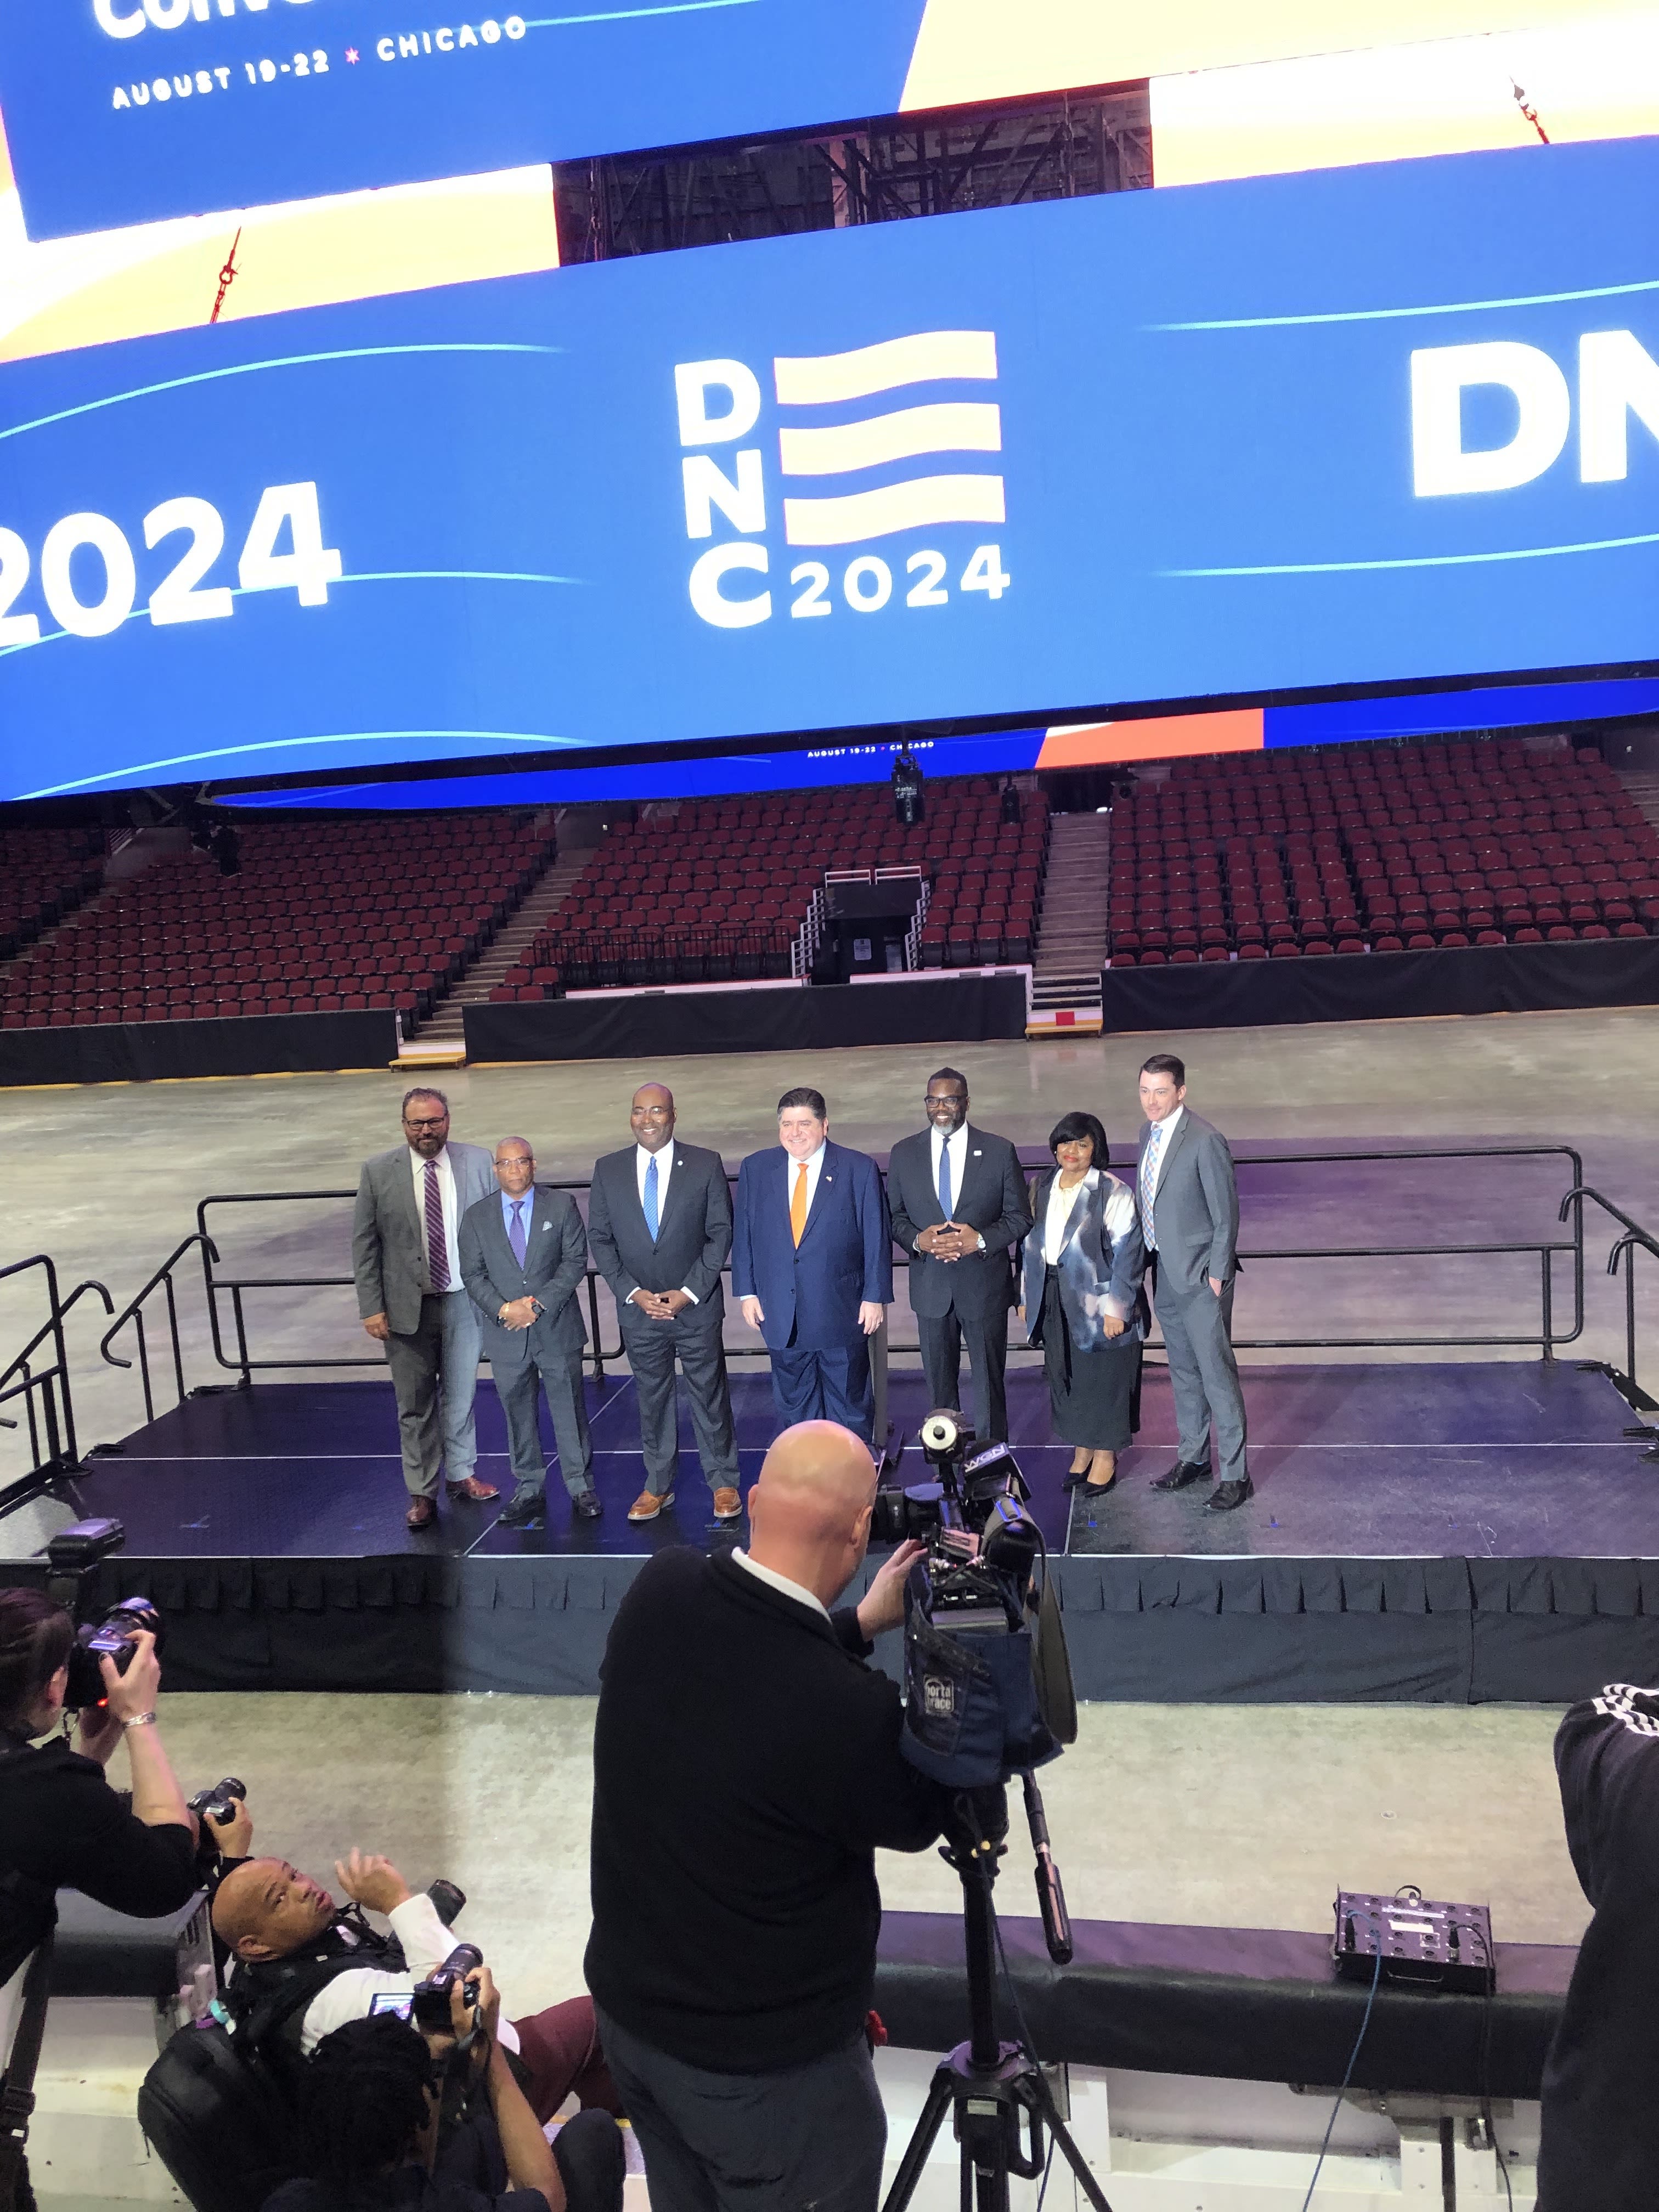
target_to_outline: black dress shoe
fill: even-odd
[[[572,1502],[573,1516],[576,1518],[591,1521],[601,1518],[604,1510],[603,1503],[596,1492],[591,1488],[573,1495]]]
[[[1178,1461],[1165,1474],[1154,1480],[1149,1486],[1159,1492],[1173,1492],[1181,1490],[1200,1481],[1211,1480],[1211,1468],[1206,1464]]]
[[[545,1501],[540,1494],[534,1494],[523,1498],[515,1498],[500,1513],[498,1524],[514,1528],[526,1528],[544,1526],[545,1522]]]
[[[1230,1512],[1238,1508],[1254,1495],[1253,1484],[1248,1474],[1243,1480],[1220,1483],[1206,1503],[1204,1510],[1215,1513]]]

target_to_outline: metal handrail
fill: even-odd
[[[1561,1206],[1560,1219],[1573,1216],[1573,1234],[1566,1239],[1245,1249],[1238,1255],[1243,1262],[1530,1255],[1540,1261],[1540,1327],[1532,1333],[1505,1334],[1234,1338],[1242,1350],[1422,1348],[1455,1344],[1485,1348],[1537,1347],[1547,1362],[1582,1335],[1585,1323],[1582,1206],[1573,1209],[1573,1200],[1587,1195],[1618,1212],[1582,1182],[1582,1160],[1574,1147],[1563,1145],[1528,1145],[1248,1152],[1235,1158],[1240,1172],[1268,1166],[1406,1163],[1439,1160],[1559,1158],[1570,1164],[1573,1185]],[[356,1198],[355,1188],[337,1188],[302,1191],[214,1194],[198,1203],[196,1232],[179,1245],[105,1334],[101,1350],[112,1364],[131,1366],[108,1348],[129,1322],[137,1328],[148,1419],[155,1416],[142,1306],[156,1288],[165,1286],[175,1386],[181,1403],[186,1394],[173,1275],[185,1254],[199,1248],[215,1361],[246,1389],[257,1373],[318,1369],[381,1368],[384,1358],[379,1353],[256,1359],[250,1346],[244,1293],[259,1290],[349,1288],[352,1276],[273,1277],[220,1274],[221,1255],[208,1227],[208,1209],[228,1206],[339,1202]],[[623,1352],[620,1333],[607,1340],[601,1326],[598,1269],[590,1264],[585,1274],[592,1372],[598,1381]],[[1561,1253],[1572,1258],[1571,1328],[1557,1328],[1553,1259]],[[584,1178],[546,1178],[543,1187],[580,1194],[591,1188]],[[1023,1169],[1047,1168],[1051,1157],[1030,1147],[1020,1155]],[[727,1358],[764,1358],[763,1345],[728,1346]],[[228,1347],[218,1301],[229,1296],[234,1341]],[[1626,1216],[1619,1216],[1659,1257],[1659,1245]],[[916,1353],[921,1345],[908,1340],[890,1342],[891,1352]],[[895,1267],[908,1267],[908,1255],[895,1254]]]
[[[1637,1347],[1634,1254],[1639,1248],[1659,1258],[1659,1239],[1594,1187],[1577,1182],[1560,1201],[1559,1218],[1565,1222],[1571,1208],[1582,1231],[1583,1202],[1590,1200],[1620,1224],[1624,1232],[1610,1249],[1606,1273],[1616,1279],[1623,1269],[1626,1342],[1626,1364],[1622,1374],[1613,1370],[1612,1378],[1638,1410],[1659,1410],[1659,1405],[1639,1384],[1637,1376]]]
[[[46,1274],[47,1319],[0,1374],[0,1405],[22,1397],[31,1453],[31,1472],[0,1490],[0,1514],[11,1510],[57,1480],[79,1469],[80,1462],[64,1321],[82,1296],[94,1292],[103,1300],[106,1312],[114,1310],[112,1297],[102,1282],[86,1278],[64,1298],[59,1297],[56,1265],[48,1255],[38,1254],[0,1268],[0,1281],[37,1267]],[[49,1337],[53,1346],[51,1364],[37,1371],[33,1356]],[[0,1426],[16,1429],[16,1420],[0,1414]]]
[[[210,1255],[216,1263],[219,1255],[209,1239],[198,1233],[185,1238],[122,1310],[101,1339],[99,1352],[107,1364],[130,1370],[135,1363],[110,1349],[114,1338],[131,1322],[134,1327],[147,1423],[155,1419],[143,1305],[157,1287],[164,1288],[178,1403],[184,1403],[186,1394],[173,1271],[184,1255],[199,1243],[204,1247],[204,1263],[205,1268]]]

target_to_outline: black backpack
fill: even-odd
[[[255,2212],[276,2189],[300,2173],[295,2088],[300,2067],[299,2027],[313,1997],[338,1974],[369,1965],[395,1972],[402,1952],[378,1938],[374,1948],[239,1972],[233,1979],[228,2002],[204,2019],[176,2032],[147,2073],[137,2096],[141,2130],[196,2212]]]

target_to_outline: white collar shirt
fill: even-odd
[[[947,1212],[953,1218],[955,1206],[960,1202],[968,1152],[968,1128],[965,1122],[947,1139],[936,1127],[931,1131],[931,1154],[933,1181],[935,1192],[939,1190],[941,1153],[948,1156],[951,1204]]]
[[[455,1175],[447,1146],[434,1157],[438,1183],[441,1199],[449,1291],[457,1293],[464,1290],[458,1243],[459,1197]],[[425,1208],[426,1169],[428,1164],[410,1146],[410,1157],[416,1212],[422,1224],[422,1250],[426,1251]]]
[[[635,1151],[636,1184],[639,1197],[643,1209],[647,1176],[650,1164],[654,1160],[657,1166],[657,1189],[659,1219],[659,1224],[665,1205],[668,1188],[673,1165],[673,1146],[672,1140],[654,1154],[636,1143]]]
[[[799,1168],[804,1165],[806,1171],[807,1215],[809,1218],[822,1172],[827,1148],[826,1143],[822,1142],[805,1163],[799,1162],[786,1152],[786,1214],[793,1218],[793,1200]]]
[[[827,1621],[830,1619],[828,1609],[812,1591],[753,1559],[742,1547],[735,1547],[732,1553],[733,1559],[751,1576],[813,1611]]]
[[[1150,1125],[1147,1143],[1150,1146],[1152,1128],[1162,1130],[1156,1158],[1148,1167],[1144,1151],[1140,1182],[1140,1194],[1143,1219],[1143,1233],[1148,1249],[1156,1249],[1154,1226],[1156,1197],[1164,1167],[1170,1152],[1173,1138],[1185,1112],[1184,1104],[1177,1106],[1162,1123]]]
[[[1054,1267],[1059,1261],[1073,1209],[1084,1192],[1094,1190],[1100,1180],[1100,1171],[1091,1167],[1086,1170],[1080,1184],[1064,1189],[1057,1170],[1049,1187],[1044,1221],[1043,1253],[1045,1264]]]

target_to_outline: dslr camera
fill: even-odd
[[[99,1662],[106,1656],[122,1674],[131,1662],[136,1636],[147,1631],[155,1637],[158,1652],[164,1635],[161,1617],[148,1599],[133,1595],[101,1609],[94,1604],[91,1586],[97,1566],[125,1544],[125,1530],[118,1520],[98,1516],[73,1523],[47,1541],[46,1551],[50,1571],[45,1585],[47,1596],[70,1611],[76,1624],[76,1641],[70,1652],[64,1705],[76,1712],[103,1704],[106,1692]]]
[[[1002,1443],[972,1450],[973,1434],[953,1408],[931,1412],[921,1425],[919,1443],[933,1479],[922,1484],[878,1490],[871,1528],[878,1541],[917,1537],[928,1547],[907,1581],[904,1638],[905,1722],[901,1749],[915,1767],[946,1786],[961,1791],[994,1787],[1054,1758],[1076,1735],[1075,1699],[1056,1593],[1048,1578],[1045,1539],[1028,1508],[1030,1492],[1012,1452]]]
[[[414,1988],[411,2011],[413,2024],[426,2033],[448,2033],[452,2027],[452,1991],[458,1983],[464,1984],[465,2000],[470,2008],[477,2009],[481,1989],[474,1977],[483,1964],[483,1953],[472,1944],[458,1944],[443,1964]]]

